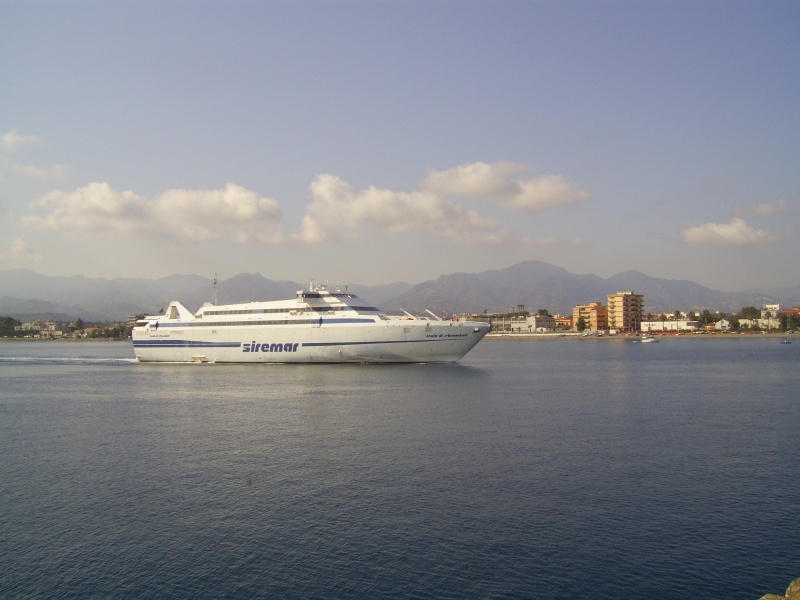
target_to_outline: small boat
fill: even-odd
[[[659,340],[653,337],[643,337],[641,341],[641,343],[655,343],[659,342]]]
[[[789,344],[793,343],[789,340],[784,339],[784,340],[781,341],[781,344]]]

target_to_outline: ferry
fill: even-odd
[[[308,291],[300,290],[292,300],[216,305],[216,294],[194,314],[178,301],[171,302],[162,314],[143,317],[132,330],[134,352],[139,362],[263,363],[449,363],[458,361],[492,329],[488,323],[439,318],[428,310],[432,317],[416,317],[404,311],[405,316],[389,316],[352,293],[332,291],[312,282]]]

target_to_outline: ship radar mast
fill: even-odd
[[[215,306],[217,305],[217,273],[215,273],[213,281],[213,288],[212,295],[211,304]]]

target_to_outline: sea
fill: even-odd
[[[237,365],[136,363],[130,342],[0,342],[0,598],[516,598],[617,600],[631,598],[756,600],[766,593],[781,593],[800,573],[800,339],[785,345],[773,336],[675,337],[655,344],[634,343],[633,338],[483,341],[457,365]]]

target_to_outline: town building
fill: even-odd
[[[781,310],[781,304],[764,304],[761,315],[762,320],[773,318],[777,317]]]
[[[622,331],[638,331],[642,320],[643,308],[643,295],[635,294],[631,291],[622,291],[607,296],[608,304],[608,327]]]
[[[640,328],[642,332],[650,332],[689,331],[693,332],[701,328],[696,320],[695,320],[680,319],[676,320],[667,320],[663,321],[659,320],[645,321],[641,321]]]
[[[551,331],[555,328],[556,322],[555,317],[548,315],[544,316],[540,315],[535,315],[526,319],[530,331],[539,332]]]
[[[722,319],[714,324],[714,330],[726,332],[730,330],[732,326],[730,321],[727,319]]]
[[[569,330],[573,329],[573,316],[564,316],[557,314],[554,318],[556,326],[559,326],[564,329],[569,329]]]
[[[578,326],[578,321],[582,316],[587,329],[592,330],[606,330],[608,327],[608,312],[607,307],[598,301],[583,305],[578,305],[573,310],[573,329],[577,330]]]
[[[143,320],[147,315],[143,313],[139,314],[129,315],[127,318],[127,327],[135,327],[138,320]]]

